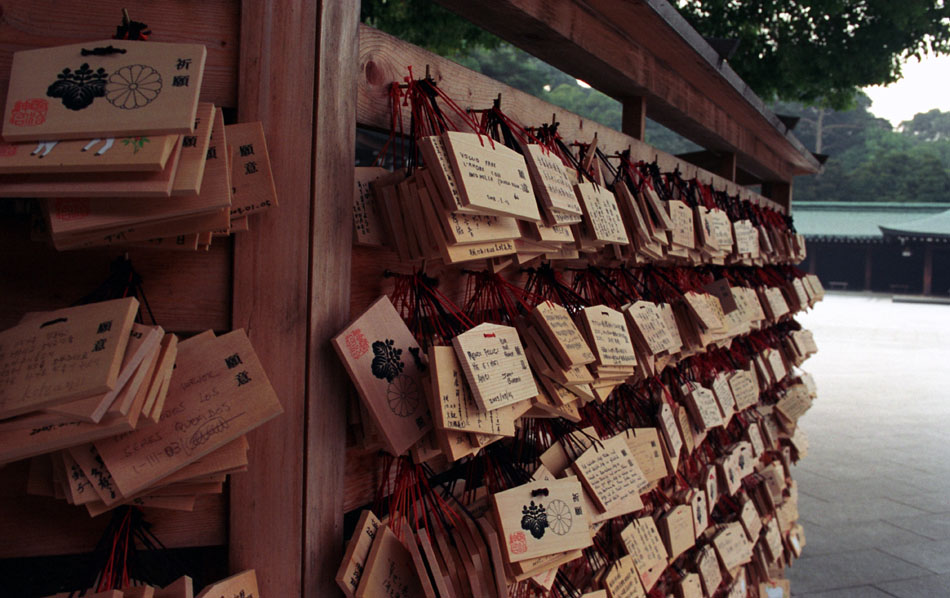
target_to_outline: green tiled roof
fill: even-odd
[[[905,224],[909,224],[915,221],[930,221],[934,215],[947,211],[950,207],[950,203],[903,203],[881,202],[793,202],[792,211],[796,229],[808,238],[829,240],[854,241],[866,241],[883,240],[882,228],[899,229]],[[942,220],[944,232],[950,236],[950,214]]]
[[[893,225],[880,227],[885,236],[937,238],[950,238],[950,210],[946,210],[932,215],[921,218],[903,222]]]

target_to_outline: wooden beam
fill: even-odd
[[[533,96],[502,84],[486,76],[365,25],[360,25],[360,75],[358,81],[357,122],[361,125],[388,131],[390,126],[389,85],[394,81],[401,81],[407,74],[407,66],[412,65],[417,73],[429,66],[430,74],[444,91],[464,109],[483,109],[491,106],[500,91],[503,95],[505,113],[521,125],[536,126],[547,121],[552,113],[556,113],[561,135],[567,140],[589,141],[597,134],[600,146],[607,154],[631,148],[633,160],[657,160],[662,170],[671,172],[678,168],[685,178],[696,178],[734,195],[784,211],[779,204],[736,184],[632,137],[543,101]],[[403,111],[405,131],[409,125],[409,111]]]
[[[344,328],[350,316],[350,289],[352,249],[352,206],[355,176],[354,166],[356,123],[355,92],[358,68],[360,1],[321,0],[318,4],[316,94],[314,108],[314,149],[312,187],[316,196],[311,216],[312,242],[310,253],[311,263],[306,456],[303,596],[332,596],[340,594],[333,578],[342,558],[343,534],[344,463],[346,439],[346,409],[350,382],[330,344],[330,338]]]
[[[650,118],[706,148],[737,153],[739,166],[762,178],[787,180],[796,174],[816,172],[820,167],[814,158],[780,122],[667,2],[652,0],[499,0],[474,4],[466,0],[436,0],[471,21],[614,98],[642,95],[648,102]]]
[[[873,267],[872,263],[873,251],[873,245],[869,243],[866,245],[864,269],[864,290],[869,292],[872,288],[872,279]]]
[[[645,139],[646,114],[647,103],[643,96],[632,96],[622,99],[622,117],[621,132],[642,141]]]
[[[280,206],[256,217],[251,230],[236,236],[235,247],[233,305],[233,327],[246,329],[285,411],[282,416],[249,434],[249,472],[232,477],[231,494],[229,565],[232,571],[255,567],[262,596],[302,596],[305,463],[310,291],[310,250],[313,195],[312,183],[314,60],[316,54],[317,4],[306,0],[243,0],[241,7],[239,121],[263,121]]]

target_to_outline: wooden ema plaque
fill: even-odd
[[[347,543],[342,563],[336,575],[335,580],[344,593],[349,598],[353,598],[357,589],[365,567],[367,559],[381,523],[370,510],[363,510],[353,535]]]
[[[695,573],[687,573],[679,582],[677,586],[676,598],[704,598],[699,574]]]
[[[680,452],[683,447],[684,441],[678,426],[671,407],[664,401],[660,406],[657,416],[670,458],[674,467],[678,463]]]
[[[637,572],[632,555],[624,555],[612,564],[604,577],[603,582],[609,598],[645,598],[646,594]]]
[[[643,503],[639,495],[648,489],[649,484],[639,466],[634,460],[623,435],[617,435],[593,445],[574,461],[572,467],[601,511],[608,512],[615,516],[636,511],[643,508]]]
[[[521,155],[497,142],[492,142],[489,137],[466,133],[446,132],[442,137],[457,182],[462,204],[487,213],[514,217],[535,222],[542,222],[524,159]]]
[[[589,528],[589,516],[584,507],[581,496],[583,492],[581,484],[575,479],[567,479],[532,482],[492,495],[493,506],[507,562],[512,563],[583,548],[592,544]]]
[[[154,598],[193,598],[193,583],[191,578],[187,575],[179,578],[166,587],[155,590]]]
[[[260,598],[255,570],[251,569],[237,574],[208,586],[195,598]]]
[[[179,349],[178,360],[169,385],[169,392],[160,422],[123,436],[97,441],[95,445],[121,494],[130,496],[232,441],[281,413],[282,409],[262,367],[244,331],[240,329],[222,336],[187,344]]]
[[[387,525],[377,532],[366,560],[366,565],[355,593],[355,598],[374,598],[378,596],[407,596],[420,597],[427,596],[420,581],[420,572],[417,571],[412,555]]]
[[[3,122],[3,137],[7,142],[76,139],[169,134],[191,134],[207,52],[203,45],[117,40],[109,40],[14,52]],[[102,55],[83,55],[83,51],[111,47],[118,51]]]
[[[139,303],[133,298],[126,298],[49,312],[42,318],[31,319],[0,334],[0,418],[8,418],[49,406],[108,392],[114,389]]]
[[[543,204],[550,212],[548,220],[550,224],[566,224],[580,222],[582,210],[575,194],[573,186],[566,167],[558,156],[540,145],[534,144],[521,144],[524,151],[524,159],[528,167],[535,192]]]
[[[199,102],[193,134],[182,136],[182,146],[179,165],[172,188],[172,195],[197,196],[201,188],[212,131],[215,120],[216,108],[210,102]]]
[[[759,594],[760,598],[791,598],[790,581],[786,579],[784,580],[777,580],[759,583]]]
[[[691,509],[689,505],[677,505],[657,519],[657,527],[666,547],[670,562],[674,561],[677,557],[691,548],[695,545],[695,537]]]
[[[439,193],[432,193],[432,198],[441,200],[444,208],[450,212],[457,213],[478,213],[478,209],[464,205],[450,160],[442,138],[438,136],[427,136],[418,140],[419,151],[425,162],[427,172]]]
[[[635,461],[640,467],[648,483],[653,484],[666,477],[668,474],[659,432],[656,428],[635,428],[624,431],[624,438]]]
[[[395,455],[403,454],[429,431],[432,425],[424,394],[425,379],[420,368],[421,349],[386,295],[376,301],[362,314],[332,340],[333,345],[344,364],[375,424],[384,437],[389,451]]]
[[[585,222],[592,234],[595,242],[600,243],[612,243],[622,245],[629,245],[629,240],[615,195],[603,186],[587,182],[581,182],[574,187],[580,203],[584,211]]]
[[[684,202],[677,200],[671,200],[667,202],[667,207],[672,225],[670,232],[670,239],[672,244],[689,249],[694,249],[696,241],[692,210]]]
[[[224,126],[228,146],[235,149],[234,163],[231,172],[232,195],[231,216],[232,220],[270,208],[278,205],[276,191],[263,128],[261,122],[252,122]]]
[[[50,406],[47,411],[59,413],[77,420],[98,423],[102,418],[125,386],[133,377],[143,360],[159,348],[164,332],[160,327],[149,327],[134,322],[114,389],[104,394],[68,403]]]
[[[515,432],[514,417],[508,408],[500,408],[489,411],[481,410],[473,397],[466,379],[453,348],[446,346],[431,346],[429,352],[429,366],[432,380],[433,402],[432,412],[436,427],[446,430],[508,436],[514,436]]]
[[[647,354],[656,355],[669,349],[673,343],[666,322],[658,305],[652,302],[640,300],[633,303],[624,308],[624,312],[627,317],[630,331],[635,341],[642,346]]]
[[[585,308],[579,313],[578,317],[588,332],[591,346],[597,358],[597,364],[601,366],[612,366],[632,368],[636,366],[636,358],[631,338],[623,314],[604,305],[598,305]]]
[[[0,142],[0,174],[47,174],[105,172],[162,172],[179,140],[179,135],[160,135],[149,137],[123,137],[111,141],[104,139],[39,142],[26,142],[10,144]]]
[[[558,362],[565,368],[593,363],[596,359],[590,348],[566,309],[562,306],[549,301],[545,301],[536,306],[531,313],[532,319],[544,333],[549,345],[555,352]]]
[[[722,582],[722,574],[715,550],[712,546],[708,545],[701,549],[697,560],[699,573],[704,591],[706,596],[713,596]]]
[[[712,390],[698,385],[693,385],[686,395],[688,406],[694,422],[700,430],[706,431],[715,427],[723,426],[724,422],[715,395]]]
[[[492,410],[535,397],[539,392],[527,362],[522,344],[515,328],[488,323],[484,323],[454,338],[453,345],[474,397],[481,410]]]
[[[358,245],[375,246],[383,246],[386,240],[386,236],[379,205],[372,188],[373,182],[383,176],[391,174],[388,170],[380,167],[355,167],[354,199],[353,208],[354,243]]]
[[[740,523],[733,522],[715,536],[712,541],[723,568],[727,571],[731,571],[750,561],[752,557],[753,544],[748,539]]]
[[[646,516],[633,520],[621,533],[621,538],[628,552],[632,557],[644,589],[649,592],[665,569],[668,561],[668,554],[652,517]]]
[[[0,175],[0,197],[71,198],[106,197],[117,198],[126,198],[131,197],[156,199],[169,197],[177,173],[182,142],[180,136],[162,171],[124,172],[78,172],[47,174]],[[76,208],[77,213],[83,213],[80,206]]]

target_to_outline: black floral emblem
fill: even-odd
[[[541,539],[544,535],[545,531],[549,524],[544,507],[540,504],[536,505],[532,500],[528,506],[523,506],[523,516],[521,522],[522,529],[529,531],[534,538]]]
[[[96,97],[101,97],[105,96],[107,74],[104,68],[100,68],[94,71],[89,67],[88,63],[83,63],[80,68],[74,71],[68,68],[63,69],[61,73],[57,75],[57,80],[47,88],[47,96],[55,98],[61,98],[64,106],[69,109],[77,111],[88,107]]]
[[[388,339],[384,341],[377,341],[373,343],[372,348],[375,356],[372,361],[371,366],[372,373],[379,379],[384,379],[391,383],[404,370],[404,364],[401,359],[402,349],[394,348],[394,340]]]

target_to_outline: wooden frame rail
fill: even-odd
[[[736,154],[739,167],[763,181],[790,181],[794,175],[818,172],[820,164],[667,0],[498,0],[479,4],[462,0],[435,0],[465,18],[624,103],[626,113],[630,97],[643,98],[646,115],[709,150]]]
[[[657,160],[664,171],[679,170],[686,179],[694,178],[747,200],[785,212],[786,206],[669,153],[658,150],[638,139],[570,112],[533,96],[500,83],[484,75],[368,26],[360,25],[359,77],[358,81],[357,124],[385,130],[390,129],[389,84],[403,79],[408,73],[406,67],[412,65],[416,73],[424,72],[426,67],[442,89],[464,109],[482,109],[490,107],[494,99],[501,93],[501,107],[506,114],[522,125],[543,124],[554,113],[560,123],[559,132],[568,141],[590,142],[596,133],[600,148],[609,153],[631,148],[631,158],[649,161]],[[408,131],[409,115],[404,113],[404,127]]]

